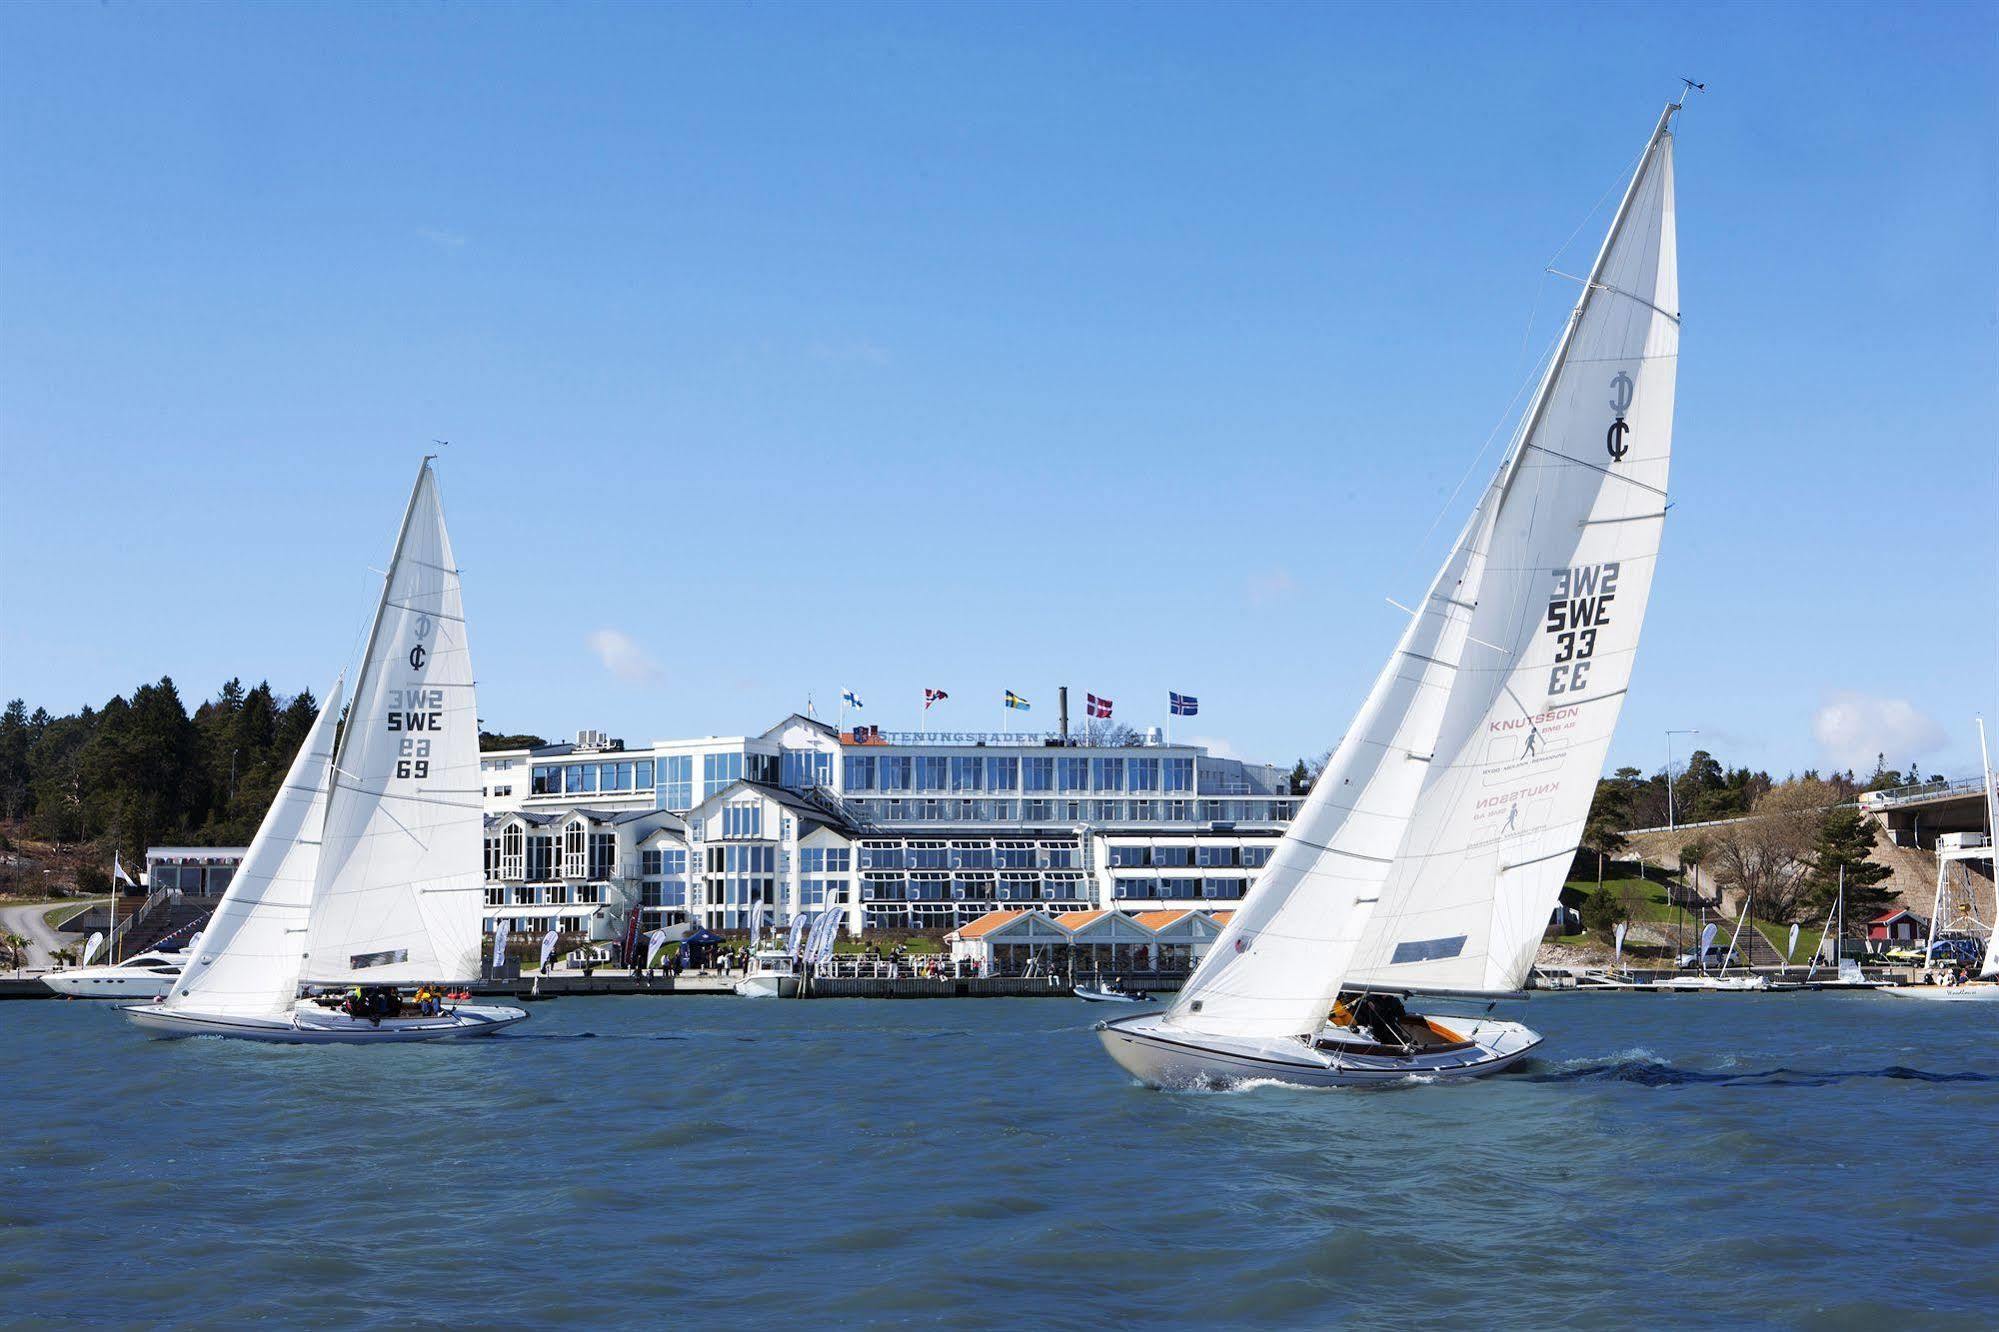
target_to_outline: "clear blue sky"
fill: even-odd
[[[750,730],[851,685],[886,727],[913,726],[924,685],[953,693],[936,726],[989,727],[1013,687],[1052,725],[1056,684],[1110,694],[1133,723],[1160,721],[1169,687],[1202,697],[1190,734],[1278,762],[1331,745],[1364,692],[1440,548],[1431,524],[1574,294],[1542,266],[1587,264],[1616,184],[1681,73],[1709,81],[1679,126],[1683,334],[1673,520],[1614,763],[1661,764],[1666,727],[1695,727],[1724,758],[1783,769],[1872,758],[1974,771],[1973,712],[1998,710],[1999,310],[1999,22],[1988,5],[1447,7],[159,5],[0,7],[0,691],[61,712],[170,673],[193,702],[231,675],[320,689],[354,648],[416,459],[437,436],[489,727],[562,735],[589,724],[632,738]]]

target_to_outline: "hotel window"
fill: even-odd
[[[589,877],[595,879],[608,879],[616,873],[616,835],[612,833],[593,833],[590,838]]]
[[[484,856],[483,865],[485,877],[490,879],[499,878],[500,848],[500,838],[496,835],[487,835],[484,839]]]
[[[524,854],[524,834],[520,825],[511,825],[504,828],[501,835],[501,858],[498,877],[510,880],[519,880],[525,877]]]
[[[485,906],[501,906],[505,904],[506,889],[502,888],[490,888],[485,889]]]
[[[1159,790],[1160,764],[1159,759],[1139,757],[1128,760],[1128,789],[1137,792],[1150,792]]]
[[[557,794],[561,792],[559,769],[552,765],[535,765],[531,772],[531,795]]]
[[[986,783],[987,789],[996,792],[1014,791],[1019,786],[1019,760],[1016,756],[991,757],[986,760],[987,778]]]
[[[556,852],[556,838],[551,835],[537,834],[528,837],[525,878],[531,881],[549,880],[555,877]]]
[[[1023,759],[1024,789],[1029,792],[1047,792],[1054,790],[1054,759],[1047,757],[1028,757]]]
[[[642,877],[657,878],[662,872],[662,853],[656,849],[642,849],[640,853],[640,872]],[[659,905],[656,901],[647,905]]]
[[[1204,867],[1226,867],[1236,865],[1236,848],[1230,846],[1205,844],[1198,847],[1197,864]]]
[[[1192,758],[1173,758],[1165,761],[1165,789],[1170,792],[1185,792],[1193,790],[1194,764]]]
[[[663,807],[671,811],[682,812],[692,807],[692,767],[693,759],[691,755],[670,755],[659,761]]]
[[[570,889],[568,885],[558,883],[548,887],[545,894],[544,900],[546,904],[557,905],[567,905],[570,900]]]
[[[873,755],[844,758],[844,784],[847,792],[864,792],[875,789],[875,764]]]
[[[947,771],[946,759],[942,756],[919,756],[915,760],[916,785],[918,790],[927,791],[941,791],[946,789]]]
[[[580,820],[569,823],[564,829],[562,878],[583,878],[586,867],[586,827]]]
[[[635,778],[634,785],[636,789],[643,790],[654,788],[654,762],[650,760],[636,761],[635,768]]]
[[[884,756],[877,758],[877,788],[884,791],[906,791],[911,789],[912,759],[908,756]]]
[[[703,800],[710,798],[743,776],[743,755],[739,752],[703,754]]]
[[[1266,865],[1270,859],[1272,848],[1265,846],[1245,847],[1241,849],[1241,864],[1245,867],[1260,867]]]
[[[519,906],[534,905],[536,900],[537,888],[523,886],[513,889],[513,904]]]
[[[1089,760],[1081,757],[1065,757],[1057,760],[1057,773],[1059,788],[1063,792],[1087,790]]]
[[[761,824],[762,804],[756,801],[731,802],[723,811],[723,836],[727,838],[753,838],[761,836]]]
[[[575,899],[578,904],[593,905],[602,903],[602,885],[590,884],[581,884],[575,888]]]
[[[1100,792],[1120,791],[1124,788],[1125,760],[1120,757],[1091,759],[1091,784],[1093,789]]]
[[[1193,863],[1193,848],[1183,845],[1154,847],[1152,864],[1158,867],[1179,868],[1190,867]]]
[[[954,791],[978,791],[983,789],[985,764],[983,757],[954,757],[950,759],[950,788]]]
[[[1113,845],[1110,849],[1110,864],[1114,867],[1141,867],[1148,864],[1148,848],[1144,846],[1121,846]]]

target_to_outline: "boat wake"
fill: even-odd
[[[1520,1075],[1523,1081],[1542,1083],[1624,1083],[1652,1087],[1707,1086],[1823,1086],[1852,1081],[1879,1079],[1934,1083],[1999,1083],[1999,1074],[1971,1071],[1936,1072],[1896,1065],[1875,1069],[1819,1070],[1784,1067],[1751,1071],[1680,1068],[1650,1057],[1579,1064]]]

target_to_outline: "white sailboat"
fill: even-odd
[[[1248,897],[1170,1009],[1099,1024],[1105,1048],[1126,1069],[1151,1086],[1212,1086],[1264,1080],[1314,1087],[1479,1076],[1512,1064],[1542,1039],[1523,1024],[1486,1017],[1448,1022],[1409,1013],[1402,1002],[1417,995],[1510,996],[1523,984],[1577,844],[1627,685],[1663,527],[1679,332],[1670,104],[1658,121],[1513,443],[1312,793]]]
[[[298,1043],[380,1043],[488,1034],[528,1016],[522,1008],[455,1003],[429,1015],[364,1015],[299,995],[301,987],[362,987],[381,995],[400,985],[461,983],[477,976],[483,882],[476,712],[460,587],[431,466],[426,458],[406,509],[344,727],[340,726],[342,692],[336,683],[182,976],[163,1000],[121,1010],[155,1036],[213,1035]]]

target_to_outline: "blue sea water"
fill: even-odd
[[[1102,1011],[1069,1000],[753,1002],[733,999],[569,998],[536,1007],[532,1022],[487,1041],[385,1049],[281,1048],[211,1040],[149,1042],[101,1003],[0,1004],[0,1083],[7,1119],[0,1177],[0,1325],[529,1326],[586,1321],[603,1325],[1302,1326],[1540,1325],[1992,1326],[1999,1306],[1999,1013],[1865,995],[1541,996],[1520,1011],[1549,1038],[1534,1063],[1482,1083],[1375,1091],[1156,1093],[1131,1084],[1102,1054],[1090,1025]]]

